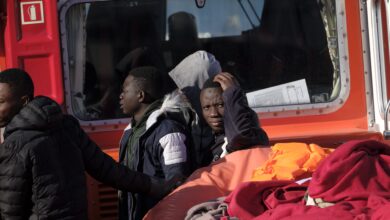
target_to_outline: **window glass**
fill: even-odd
[[[197,34],[199,38],[205,38],[226,36],[241,35],[241,32],[255,27],[260,25],[260,18],[262,11],[264,0],[236,1],[228,1],[231,4],[225,4],[227,1],[223,0],[215,0],[207,1],[206,8],[198,9],[195,4],[191,4],[187,1],[175,0],[170,0],[167,5],[167,13],[168,17],[173,16],[178,12],[183,11],[194,16],[194,19],[198,30]],[[167,39],[169,39],[169,35],[167,35]]]
[[[64,69],[69,70],[71,109],[80,120],[95,120],[119,118],[124,117],[119,110],[119,96],[123,79],[132,68],[145,65],[153,65],[167,73],[188,55],[198,50],[205,50],[215,55],[224,70],[235,75],[244,90],[249,93],[263,91],[263,98],[250,102],[252,107],[264,107],[277,105],[328,102],[337,98],[340,86],[338,46],[335,1],[329,0],[207,0],[203,8],[197,8],[195,1],[171,0],[161,0],[123,1],[98,1],[72,5],[66,12],[67,63]],[[286,90],[290,101],[286,103],[273,102],[267,95],[276,86],[297,81],[303,82],[304,88],[299,90],[289,83]],[[164,80],[165,92],[171,91],[175,86],[166,73]],[[305,102],[293,96],[301,93],[308,94]]]

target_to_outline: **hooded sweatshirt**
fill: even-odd
[[[193,124],[192,129],[192,136],[194,144],[195,154],[196,160],[199,166],[203,166],[207,165],[211,162],[216,160],[228,153],[236,150],[245,149],[257,145],[268,145],[269,141],[266,133],[260,127],[257,115],[248,105],[246,98],[240,87],[231,87],[223,93],[224,106],[224,132],[217,135],[213,135],[210,128],[205,122],[203,118],[198,122]],[[200,103],[200,92],[206,80],[216,75],[222,71],[219,63],[213,55],[204,51],[197,51],[187,57],[172,70],[169,74],[179,88],[186,96],[199,116],[203,116]]]
[[[214,56],[214,55],[205,51],[198,51],[184,58],[173,70],[169,72],[169,75],[173,80],[177,86],[183,93],[191,104],[196,113],[194,120],[191,124],[191,132],[194,152],[193,155],[194,161],[196,167],[201,167],[209,165],[213,157],[210,147],[215,141],[212,131],[205,121],[202,116],[201,104],[199,99],[201,90],[206,80],[216,75],[222,71],[219,61]]]

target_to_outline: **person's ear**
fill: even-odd
[[[138,99],[139,103],[143,103],[145,100],[145,92],[141,90],[138,92]]]
[[[21,102],[23,106],[23,107],[27,105],[28,104],[30,100],[28,96],[26,95],[21,97]]]

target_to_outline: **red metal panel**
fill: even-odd
[[[3,34],[3,30],[4,29],[0,28],[0,71],[4,70],[6,68],[5,57],[4,43]],[[1,22],[0,25],[1,27]]]
[[[19,67],[24,69],[31,74],[36,88],[35,95],[45,95],[51,97],[62,105],[64,100],[60,55],[60,45],[58,29],[57,6],[57,2],[52,0],[22,0],[18,1],[7,1],[7,12],[8,16],[5,31],[5,37],[6,65],[8,68],[13,67]]]
[[[5,63],[5,50],[4,45],[5,47],[4,36],[5,25],[6,13],[6,1],[0,1],[0,71],[6,68]]]
[[[390,18],[388,14],[386,12],[386,4],[384,0],[381,0],[379,3],[381,11],[382,32],[383,36],[383,46],[384,58],[384,62],[386,77],[386,84],[389,85],[390,85],[390,64],[389,47],[388,28],[390,27],[387,27],[387,19]],[[387,97],[390,97],[390,89],[387,89]]]

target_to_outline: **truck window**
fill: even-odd
[[[92,121],[127,117],[120,112],[118,103],[122,83],[128,72],[133,68],[145,65],[153,65],[167,73],[185,57],[198,50],[205,50],[215,55],[221,65],[223,70],[234,74],[247,94],[261,94],[252,96],[249,104],[254,108],[264,108],[276,106],[324,103],[331,102],[337,98],[341,89],[336,9],[335,0],[208,0],[203,8],[197,8],[195,1],[169,0],[145,0],[141,1],[100,1],[92,2],[68,1],[61,9],[61,17],[65,22],[61,23],[64,71],[66,76],[67,100],[69,111],[83,121]],[[273,90],[281,89],[280,85],[284,85],[287,100],[278,102]],[[171,91],[175,86],[166,73],[164,80],[165,92]],[[301,87],[296,87],[295,82],[299,82]],[[306,97],[302,102],[300,95]]]

